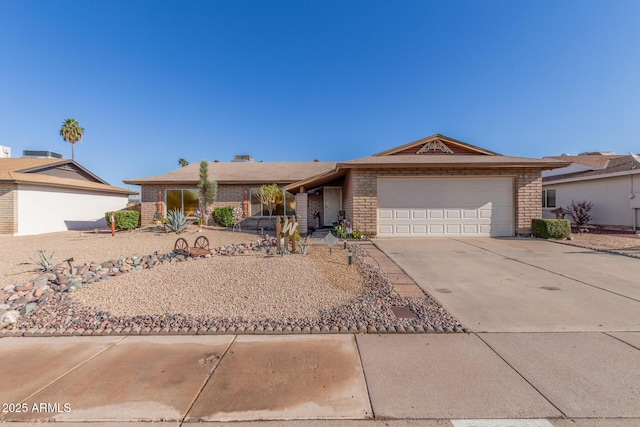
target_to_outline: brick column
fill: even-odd
[[[308,232],[308,196],[306,192],[302,192],[295,195],[296,207],[296,215],[298,223],[299,231],[302,236],[306,236]]]

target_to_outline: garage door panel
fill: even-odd
[[[461,213],[460,210],[455,210],[447,209],[445,212],[445,218],[450,219],[457,219],[461,217]]]
[[[393,210],[389,209],[378,209],[378,218],[381,219],[392,219],[394,214]]]
[[[378,235],[383,236],[435,236],[458,235],[513,236],[513,187],[511,178],[412,178],[412,179],[390,178],[382,178],[378,180]]]
[[[438,209],[429,209],[428,212],[428,218],[433,219],[440,219],[444,218],[444,210]]]
[[[469,234],[474,235],[479,233],[479,225],[475,224],[464,224],[462,228],[463,234]]]
[[[395,212],[395,218],[398,219],[409,219],[410,217],[410,210],[406,209],[396,209]]]
[[[414,234],[423,235],[427,234],[427,225],[425,224],[416,224],[418,225],[413,225],[412,229],[412,233]]]
[[[410,235],[411,228],[410,225],[406,224],[398,224],[397,226],[396,224],[395,231],[396,235]]]
[[[417,219],[426,219],[427,217],[427,210],[419,210],[416,209],[412,210],[412,218]]]
[[[476,210],[471,210],[465,209],[463,212],[463,218],[468,219],[474,219],[478,218],[478,211]]]
[[[428,234],[433,235],[444,235],[444,225],[440,224],[434,224],[428,226],[429,232]]]
[[[446,224],[445,226],[445,230],[446,234],[452,234],[457,235],[461,234],[461,226],[458,224]]]

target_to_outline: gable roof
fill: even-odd
[[[220,184],[267,184],[271,183],[286,184],[300,180],[304,178],[331,170],[335,168],[336,162],[209,162],[209,178],[215,180]],[[128,184],[142,185],[149,184],[187,184],[196,185],[199,181],[199,163],[193,163],[162,175],[127,180],[123,181]]]
[[[543,183],[561,182],[568,182],[580,180],[604,178],[624,174],[631,174],[640,173],[640,164],[633,159],[631,155],[616,155],[604,156],[585,155],[581,156],[558,156],[562,158],[569,157],[573,157],[577,158],[575,163],[583,164],[591,159],[585,159],[589,157],[597,158],[592,162],[597,165],[588,170],[543,177]]]
[[[107,193],[126,195],[138,194],[137,192],[118,187],[112,186],[73,160],[67,159],[9,158],[0,158],[0,182],[20,184],[28,184],[51,187],[77,189]],[[69,176],[59,176],[50,173],[57,170]],[[69,177],[75,174],[77,178]]]
[[[292,191],[299,187],[320,185],[345,175],[348,169],[380,168],[400,169],[410,167],[424,167],[441,168],[445,167],[468,168],[480,167],[485,168],[512,168],[516,167],[543,170],[553,169],[568,166],[570,162],[554,159],[539,159],[520,157],[505,156],[440,134],[436,134],[374,155],[344,162],[337,163],[334,169],[293,183],[284,187],[288,190]]]

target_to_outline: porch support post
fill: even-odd
[[[302,192],[295,195],[296,207],[296,211],[298,223],[298,228],[301,236],[306,236],[308,233],[308,195],[306,192]]]

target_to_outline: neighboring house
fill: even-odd
[[[602,226],[618,226],[636,228],[640,223],[640,164],[630,155],[619,155],[612,153],[591,152],[576,156],[563,155],[545,158],[550,159],[556,159],[571,162],[568,167],[557,169],[543,173],[543,218],[556,218],[551,212],[556,207],[569,207],[572,201],[588,201],[593,203],[591,224]]]
[[[128,190],[110,185],[73,160],[42,158],[0,158],[0,234],[17,235],[28,235],[87,228],[106,227],[104,216],[106,211],[123,209],[126,205],[128,196],[136,193]]]
[[[542,215],[540,195],[542,188],[541,171],[570,165],[560,160],[508,157],[438,134],[364,158],[338,163],[313,162],[293,163],[212,162],[209,169],[210,176],[218,181],[219,189],[216,206],[242,206],[245,199],[250,202],[247,216],[269,215],[253,195],[258,185],[276,183],[283,187],[284,201],[274,214],[297,214],[303,235],[313,222],[312,214],[319,211],[321,225],[330,226],[343,216],[357,229],[370,236],[501,236],[528,235],[531,231],[531,219]],[[144,225],[152,220],[159,198],[164,212],[173,207],[182,208],[189,213],[197,209],[197,187],[199,166],[195,164],[159,176],[128,180],[123,182],[142,186],[142,220]]]

